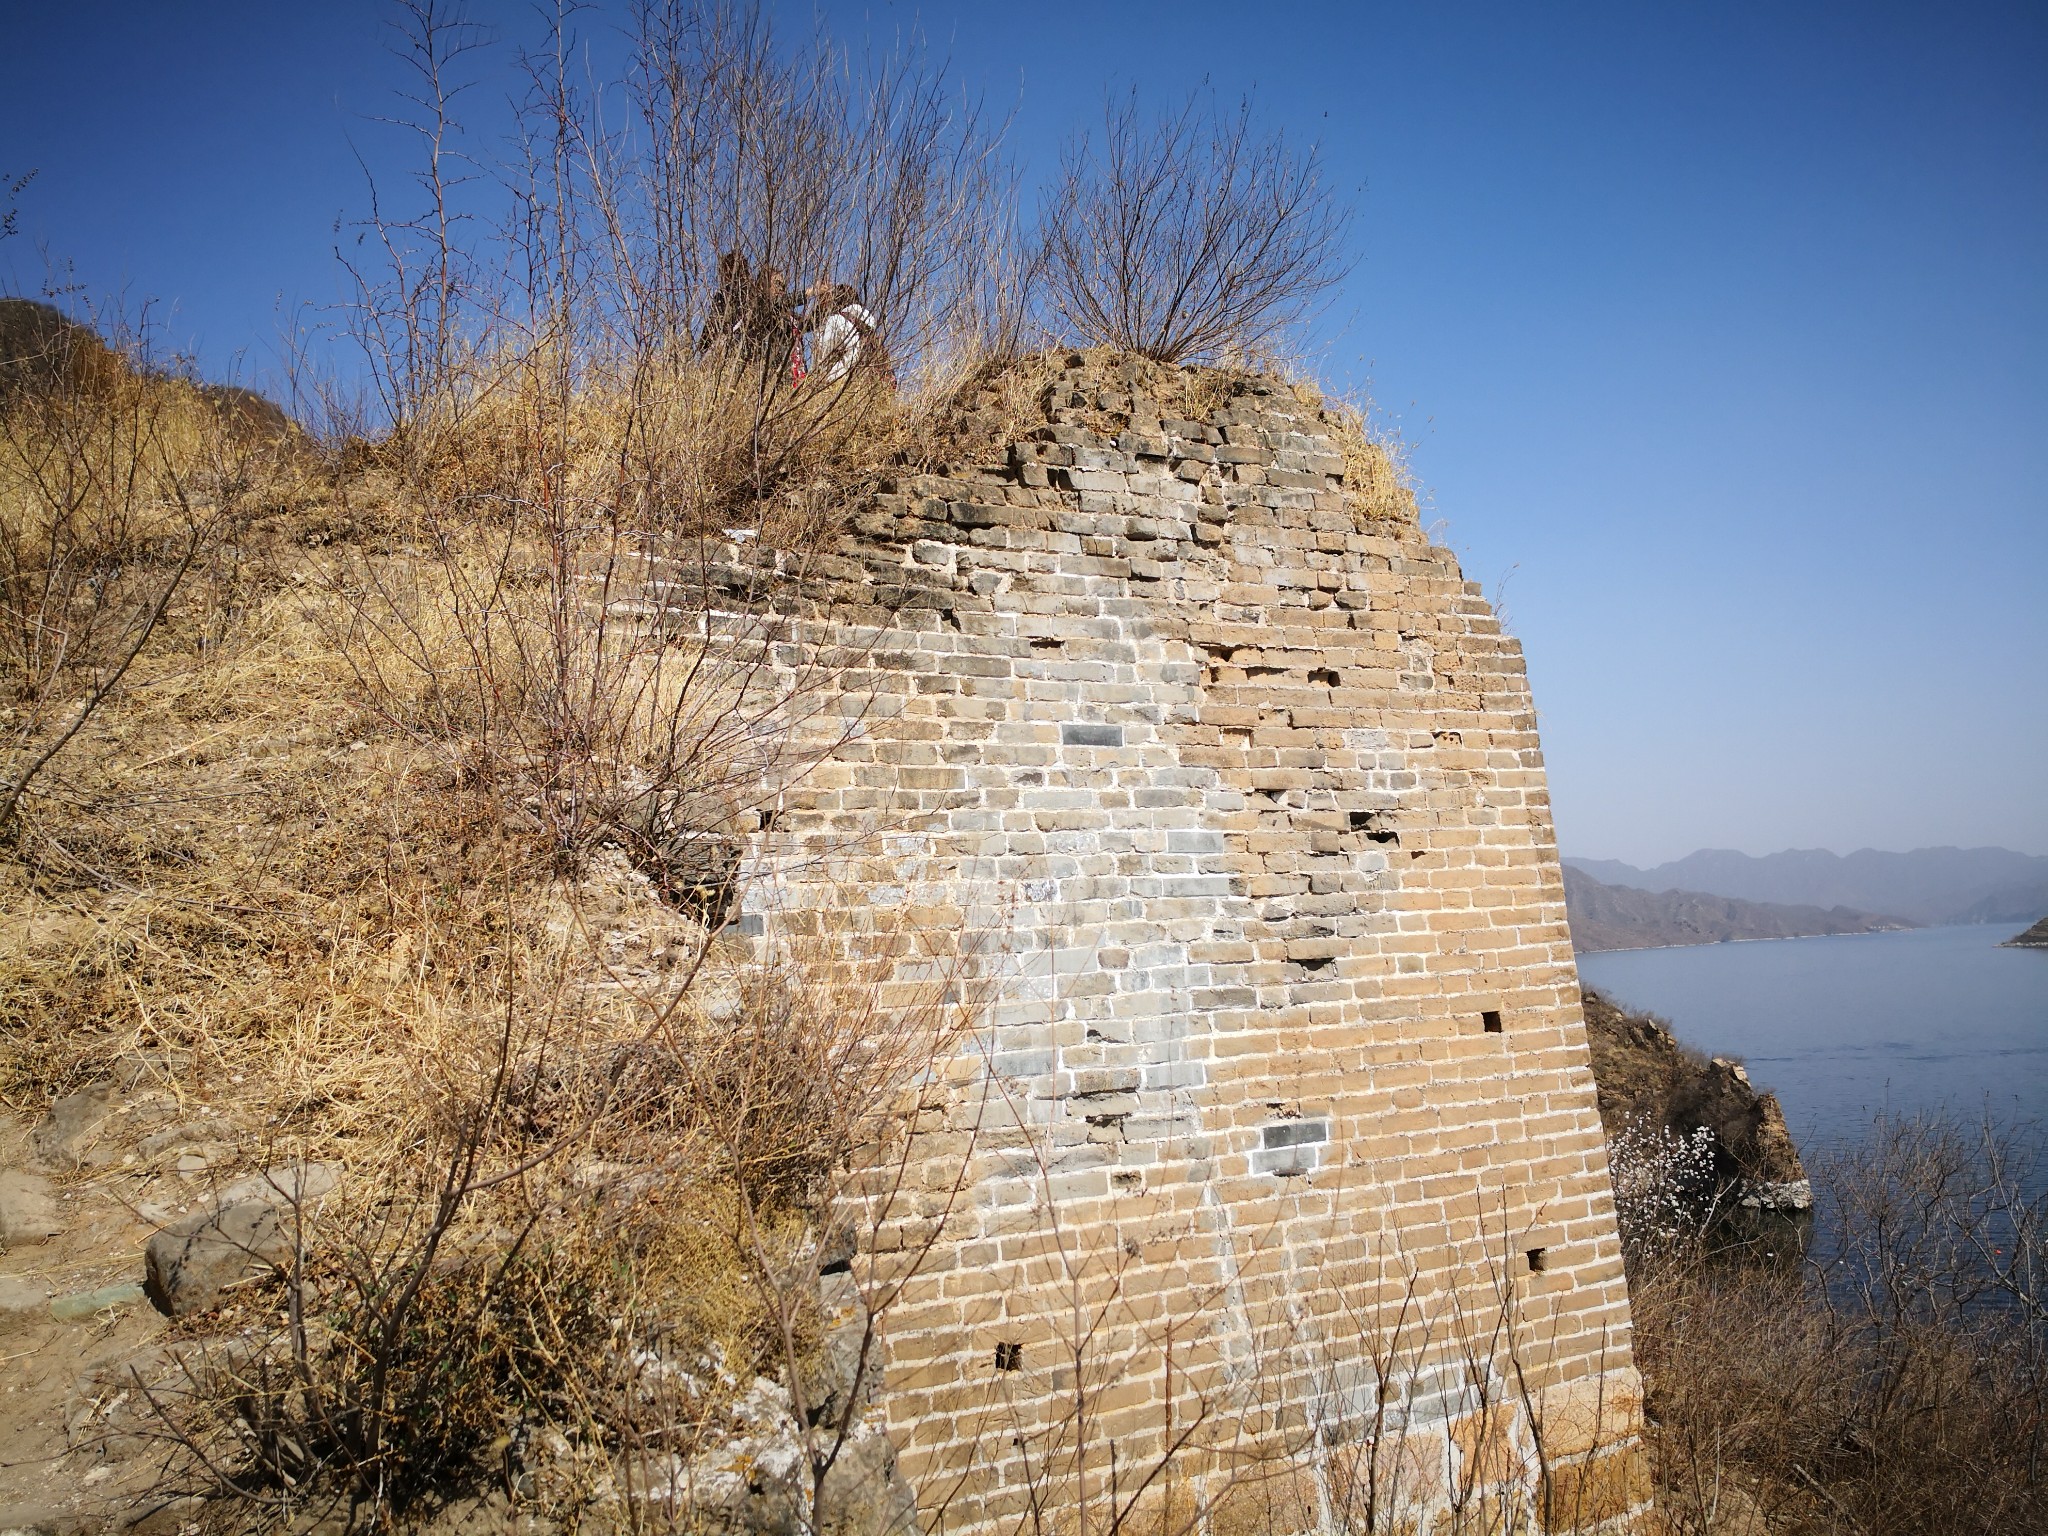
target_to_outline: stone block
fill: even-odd
[[[199,1212],[160,1232],[150,1240],[145,1253],[145,1291],[153,1305],[167,1316],[180,1317],[213,1307],[224,1288],[285,1263],[294,1251],[294,1233],[278,1207],[264,1200],[246,1200],[230,1206]]]
[[[119,1089],[110,1082],[82,1088],[56,1101],[31,1135],[29,1145],[31,1168],[47,1172],[70,1172],[88,1164],[111,1159],[112,1149],[101,1144],[101,1134],[123,1107],[124,1099]]]
[[[1579,1461],[1554,1464],[1544,1471],[1538,1502],[1545,1532],[1582,1532],[1621,1518],[1649,1504],[1653,1486],[1646,1455],[1638,1444]]]
[[[0,1250],[28,1244],[41,1244],[61,1234],[64,1228],[55,1197],[47,1179],[17,1170],[0,1170]]]
[[[339,1168],[332,1163],[282,1165],[231,1184],[216,1202],[155,1234],[145,1249],[144,1289],[151,1303],[167,1316],[179,1317],[212,1308],[225,1288],[287,1264],[307,1239],[307,1229],[327,1197],[339,1186]]]
[[[49,1320],[50,1293],[46,1284],[31,1277],[0,1277],[0,1336],[31,1327]]]

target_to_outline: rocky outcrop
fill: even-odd
[[[1757,1091],[1741,1063],[1725,1057],[1708,1058],[1682,1045],[1664,1022],[1653,1015],[1629,1011],[1589,988],[1583,1001],[1600,1115],[1610,1138],[1631,1123],[1646,1123],[1685,1136],[1703,1127],[1712,1133],[1716,1178],[1735,1203],[1751,1209],[1802,1211],[1812,1208],[1811,1188],[1774,1093]]]
[[[2001,947],[2048,949],[2048,917],[2044,917],[2025,931],[2006,941]]]
[[[918,1527],[915,1493],[898,1469],[896,1450],[875,1414],[853,1421],[814,1494],[810,1449],[793,1411],[788,1391],[762,1377],[734,1408],[741,1427],[735,1436],[692,1457],[670,1454],[647,1458],[633,1470],[633,1502],[649,1509],[687,1508],[698,1529],[713,1536],[910,1536]],[[822,1447],[830,1449],[833,1437],[827,1434]]]

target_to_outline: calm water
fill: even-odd
[[[1776,1091],[1796,1141],[1804,1146],[1857,1137],[1878,1109],[1906,1112],[1946,1107],[1972,1117],[2048,1119],[2048,951],[1997,948],[2022,925],[1981,925],[1874,934],[1590,954],[1579,959],[1584,980],[1618,1001],[1667,1017],[1681,1040],[1710,1054],[1741,1056],[1756,1084]]]

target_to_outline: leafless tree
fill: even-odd
[[[1083,343],[1105,345],[1177,365],[1253,353],[1309,314],[1317,300],[1349,271],[1344,246],[1350,215],[1324,181],[1317,151],[1295,152],[1279,133],[1259,133],[1249,99],[1230,111],[1202,92],[1177,109],[1148,121],[1134,94],[1106,103],[1100,141],[1077,135],[1064,150],[1061,176],[1044,209],[1045,275],[1051,312]]]

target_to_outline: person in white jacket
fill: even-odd
[[[820,282],[811,289],[811,322],[816,332],[812,348],[812,374],[825,382],[838,382],[858,367],[872,371],[888,371],[876,317],[859,302],[856,292],[849,284]]]

